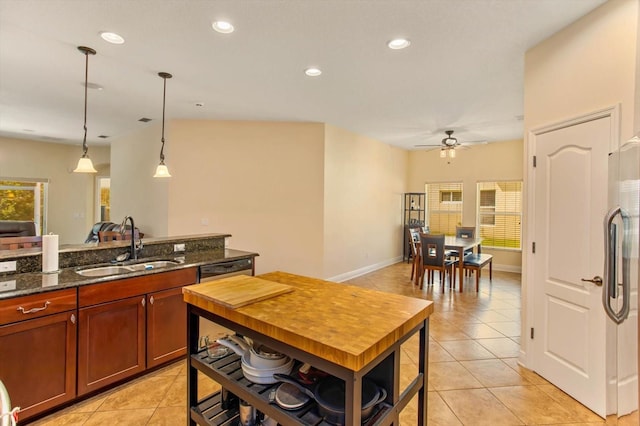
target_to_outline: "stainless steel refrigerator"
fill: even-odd
[[[603,232],[605,233],[605,268],[602,298],[603,306],[608,316],[606,333],[607,339],[606,349],[607,353],[607,412],[610,417],[626,418],[633,424],[638,424],[638,397],[639,393],[638,370],[638,295],[639,265],[638,258],[640,242],[640,135],[622,144],[618,150],[609,155],[609,203],[610,209],[604,220]]]

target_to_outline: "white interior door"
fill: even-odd
[[[606,316],[601,303],[601,286],[581,280],[603,277],[604,247],[603,219],[607,211],[608,170],[608,155],[611,139],[611,116],[605,115],[535,135],[533,143],[537,162],[534,172],[534,236],[536,249],[531,258],[533,263],[534,313],[533,368],[541,375],[601,416],[606,416]]]

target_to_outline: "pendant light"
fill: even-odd
[[[164,88],[163,93],[163,103],[162,126],[162,133],[161,142],[162,142],[160,154],[160,162],[153,177],[160,178],[171,177],[167,167],[164,162],[164,153],[163,153],[165,141],[164,137],[165,119],[166,92],[166,80],[169,78],[173,78],[171,74],[165,72],[161,72],[157,74],[163,79]]]
[[[72,172],[79,173],[97,173],[97,171],[94,167],[91,160],[87,154],[88,148],[86,140],[87,134],[87,127],[86,123],[87,119],[87,98],[88,76],[88,58],[90,54],[95,56],[96,52],[93,48],[82,46],[77,47],[85,56],[85,80],[84,103],[84,123],[83,152],[82,156],[79,160],[76,169]]]

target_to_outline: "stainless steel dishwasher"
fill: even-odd
[[[254,263],[252,258],[247,259],[241,259],[199,266],[199,283],[221,279],[239,275],[254,275]]]
[[[254,261],[252,257],[247,259],[241,259],[199,266],[198,282],[201,283],[230,277],[240,275],[254,276]],[[201,317],[200,320],[200,342],[205,335],[212,341],[223,335],[232,333],[231,331],[207,320]]]

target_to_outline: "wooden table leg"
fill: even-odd
[[[458,254],[459,254],[458,258],[459,274],[459,292],[463,292],[463,286],[464,272],[463,267],[464,251],[464,247],[457,247]]]

